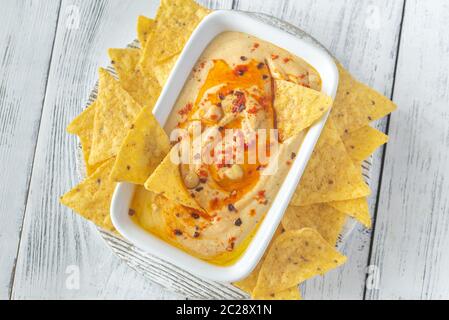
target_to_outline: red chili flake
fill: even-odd
[[[194,212],[192,214],[191,212],[191,217],[196,220],[200,218],[200,215],[198,213]]]
[[[254,217],[256,214],[256,210],[255,209],[251,209],[250,212],[250,216]]]
[[[276,54],[272,54],[271,57],[273,60],[277,60],[279,57],[280,56]]]
[[[256,114],[258,110],[256,106],[255,106],[247,111],[249,112],[247,113],[252,114]]]
[[[259,70],[265,67],[265,64],[262,62],[260,62],[257,66],[257,67]]]
[[[208,177],[208,172],[204,170],[200,170],[199,172],[199,176],[202,177]]]
[[[270,77],[268,75],[264,75],[262,76],[263,80],[266,80]]]
[[[137,212],[133,209],[129,209],[128,214],[130,216],[134,216],[136,213]]]
[[[242,225],[242,221],[241,218],[237,218],[239,219],[235,220],[234,224],[236,224],[234,225],[240,227]]]
[[[258,43],[254,43],[253,45],[253,49],[252,47],[251,52],[255,51],[258,47],[259,49],[260,44]]]
[[[239,58],[243,61],[247,61],[247,57],[246,56],[242,56]]]
[[[244,65],[239,65],[235,67],[233,73],[237,76],[243,76],[248,70],[248,66]]]
[[[266,204],[269,202],[266,200],[265,193],[266,191],[265,190],[261,190],[261,192],[260,190],[255,198],[260,204]]]
[[[195,232],[193,236],[195,238],[199,238],[200,234],[199,232]]]
[[[293,163],[291,162],[293,161],[289,160],[285,163],[289,166]]]
[[[295,154],[297,153],[292,152],[291,157],[291,159],[295,159],[297,155]]]
[[[287,63],[291,61],[291,58],[284,58],[283,61],[285,63]]]
[[[183,235],[183,232],[181,230],[177,229],[176,229],[173,231],[175,236],[179,236]]]
[[[219,96],[218,94],[220,100],[224,100],[225,98],[224,94],[220,93],[219,92]]]
[[[237,210],[233,204],[229,204],[228,206],[228,210],[231,212],[236,212]]]
[[[234,237],[232,237],[228,239],[228,244],[227,251],[233,251],[234,249],[236,238]]]
[[[178,111],[178,114],[182,116],[187,114],[191,111],[193,107],[192,103],[188,103],[187,105],[182,108],[182,109]]]

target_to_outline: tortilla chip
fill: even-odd
[[[376,91],[357,81],[338,63],[340,78],[338,91],[331,114],[331,119],[334,121],[340,135],[354,131],[368,125],[373,121],[381,118],[392,112],[398,107],[390,100]]]
[[[134,100],[106,70],[100,68],[99,94],[97,102],[97,106],[95,115],[92,147],[89,159],[89,164],[92,165],[109,159],[116,156],[124,139],[135,120],[141,109],[140,105]]]
[[[154,106],[160,94],[161,88],[157,80],[151,75],[144,75],[138,66],[141,51],[138,49],[127,48],[129,49],[109,49],[109,56],[119,77],[121,86],[133,97],[133,99],[143,107],[148,106]]]
[[[302,300],[302,299],[298,286],[296,286],[291,288],[284,290],[280,292],[268,294],[264,296],[258,296],[257,299],[260,300]]]
[[[153,36],[147,42],[141,61],[142,69],[147,73],[151,74],[153,66],[157,63],[168,59],[180,53],[188,40],[191,34],[200,22],[210,11],[202,7],[192,0],[162,0],[156,19],[156,25],[154,29]]]
[[[60,202],[64,205],[70,208],[85,218],[91,221],[101,228],[112,231],[114,229],[109,216],[112,197],[117,184],[110,179],[110,175],[114,159],[111,159],[106,162],[93,174],[73,189],[60,198]]]
[[[145,48],[148,40],[150,38],[155,26],[155,20],[148,18],[144,16],[139,16],[138,18],[137,31],[137,36],[141,46],[141,48]]]
[[[148,179],[145,183],[145,188],[150,191],[162,195],[168,199],[173,201],[181,205],[199,210],[204,211],[190,194],[183,183],[179,167],[180,166],[172,162],[171,157],[171,152],[177,152],[177,148],[173,148],[171,151]]]
[[[350,216],[357,220],[361,223],[367,228],[371,228],[372,224],[367,198],[361,198],[357,199],[348,200],[344,201],[330,202],[329,205],[337,210]]]
[[[280,137],[284,140],[297,135],[305,129],[309,127],[324,115],[333,103],[331,98],[319,92],[294,83],[282,80],[275,80],[276,92],[274,104]]]
[[[255,269],[251,272],[251,274],[244,279],[241,280],[233,283],[233,285],[246,292],[251,295],[256,285],[260,270],[268,252],[278,237],[285,231],[283,227],[279,226],[276,230],[275,234],[274,234],[268,247],[265,251],[264,255],[260,260],[258,264]]]
[[[327,204],[317,204],[315,205],[307,206],[303,207],[289,206],[282,220],[282,225],[285,230],[300,230],[306,228],[310,228],[316,230],[330,245],[335,246],[347,220],[347,215],[335,209]]]
[[[300,184],[295,193],[291,204],[298,206],[302,206],[333,201],[339,201],[364,197],[370,194],[370,189],[364,181],[361,170],[356,167],[346,151],[345,147],[333,125],[329,120],[319,140],[301,180]]]
[[[388,136],[381,132],[370,126],[365,126],[355,131],[343,135],[342,139],[349,154],[353,160],[357,163],[359,163],[368,158],[381,146],[388,142]]]
[[[331,270],[341,265],[346,261],[345,257],[335,250],[333,246],[329,245],[315,230],[306,228],[301,230],[287,231],[278,237],[269,251],[260,271],[258,281],[253,293],[253,298],[257,299],[278,292],[291,288],[317,275],[322,275]]]
[[[153,72],[155,77],[159,83],[160,86],[163,87],[170,74],[176,63],[179,57],[179,55],[175,55],[175,56],[164,61],[154,65],[153,68]]]
[[[256,267],[251,273],[248,277],[239,281],[233,283],[233,285],[251,295],[257,283],[258,278],[262,264],[264,258],[262,258],[258,265]]]
[[[150,107],[147,107],[142,110],[128,134],[123,143],[118,154],[112,173],[112,177],[114,181],[126,182],[143,185],[148,178],[168,153],[170,149],[170,142],[168,137],[153,115]]]
[[[92,174],[101,166],[102,162],[94,165],[93,166],[89,165],[89,157],[91,149],[94,123],[94,120],[97,104],[98,103],[94,102],[76,118],[71,122],[67,128],[67,132],[71,134],[77,135],[81,143],[84,161],[86,173],[86,176],[90,176]]]

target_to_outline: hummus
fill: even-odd
[[[157,195],[152,203],[152,220],[159,223],[148,223],[149,217],[135,217],[144,227],[151,225],[150,231],[191,253],[204,259],[222,264],[232,260],[243,251],[273,202],[302,143],[304,133],[286,139],[275,135],[273,130],[277,128],[276,113],[273,108],[275,87],[273,79],[284,79],[319,91],[322,83],[317,72],[303,60],[278,47],[248,35],[236,32],[226,32],[214,39],[199,59],[179,97],[165,128],[169,134],[178,129],[184,129],[177,139],[178,154],[185,156],[179,168],[183,183],[179,188],[185,188],[203,210],[184,207]],[[263,145],[266,161],[260,158],[260,141]],[[250,151],[257,150],[258,157],[252,159]],[[200,144],[200,153],[191,145]],[[268,133],[264,136],[259,133],[262,128]]]

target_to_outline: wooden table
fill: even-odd
[[[76,139],[65,133],[65,127],[74,116],[80,112],[97,78],[97,68],[108,64],[107,48],[124,46],[135,38],[135,22],[139,13],[154,17],[158,4],[158,0],[19,0],[13,1],[1,0],[0,21],[0,133],[0,299],[123,299],[184,299],[139,276],[112,254],[93,226],[58,204],[58,197],[77,183],[75,156]],[[200,2],[212,8],[236,9],[268,13],[300,27],[321,41],[357,78],[393,98],[400,109],[389,118],[377,123],[377,127],[387,132],[391,138],[389,145],[375,155],[372,176],[373,193],[370,202],[375,222],[373,230],[367,231],[360,227],[350,235],[342,250],[350,259],[345,266],[322,277],[307,282],[302,289],[305,299],[449,299],[449,46],[449,2],[445,0],[345,0],[212,0]]]

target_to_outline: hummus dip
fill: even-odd
[[[280,48],[246,34],[235,32],[226,32],[215,38],[203,53],[193,70],[181,93],[165,127],[166,132],[170,134],[177,129],[184,129],[184,134],[179,136],[177,146],[180,154],[193,149],[183,143],[191,138],[195,132],[200,135],[201,153],[188,152],[188,161],[179,165],[183,184],[179,188],[185,188],[204,211],[181,206],[161,196],[155,196],[151,206],[152,218],[136,216],[136,221],[151,232],[194,255],[211,262],[223,265],[234,261],[245,249],[274,200],[302,143],[304,133],[294,137],[279,137],[269,133],[277,128],[276,115],[273,107],[275,90],[274,79],[283,79],[320,91],[321,80],[317,72],[303,60]],[[257,159],[250,161],[249,150],[264,138],[268,157],[267,163]],[[231,150],[225,143],[220,152],[216,153],[217,136],[226,141],[229,130],[239,133],[232,136],[233,144]],[[236,161],[235,148],[243,151],[243,158]],[[268,134],[264,137],[259,136],[260,129],[265,129]],[[215,161],[202,161],[206,155]]]

